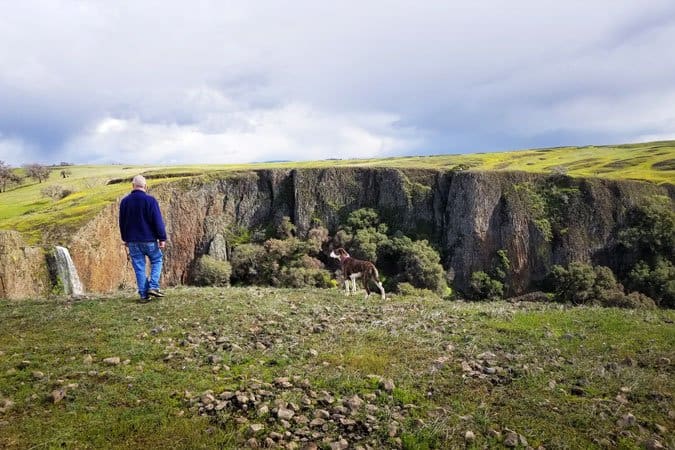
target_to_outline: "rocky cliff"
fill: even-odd
[[[611,256],[601,252],[623,219],[628,208],[650,195],[674,196],[668,187],[660,187],[649,183],[561,177],[554,178],[528,173],[380,169],[376,168],[332,168],[298,170],[265,170],[201,177],[164,184],[152,191],[159,201],[165,216],[170,243],[166,252],[164,283],[170,285],[189,283],[193,261],[226,237],[228,231],[237,228],[264,229],[284,216],[290,216],[301,236],[307,232],[313,219],[318,218],[333,232],[351,211],[365,207],[377,209],[392,231],[399,230],[410,236],[428,239],[440,251],[445,268],[454,274],[456,288],[465,290],[472,272],[489,269],[495,262],[496,251],[506,249],[512,265],[511,294],[521,293],[545,275],[553,264],[564,264],[576,260],[606,263]],[[133,285],[132,269],[126,262],[126,255],[117,230],[118,204],[109,206],[74,236],[69,246],[86,291],[106,292]]]
[[[0,230],[0,298],[14,299],[35,298],[43,296],[51,290],[51,282],[46,262],[46,255],[43,249],[39,247],[33,247],[26,245],[19,232]]]

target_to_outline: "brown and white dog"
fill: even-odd
[[[369,285],[369,281],[375,283],[379,289],[383,300],[385,299],[385,291],[379,279],[378,271],[372,262],[360,260],[353,258],[342,248],[338,248],[330,253],[331,258],[339,259],[344,280],[347,295],[350,295],[350,279],[351,281],[352,291],[356,294],[356,278],[363,278],[363,282],[366,292],[366,299],[370,294]]]

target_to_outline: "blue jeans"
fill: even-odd
[[[139,293],[142,299],[148,296],[148,289],[159,289],[159,280],[162,268],[163,259],[163,255],[156,240],[155,242],[129,242],[128,245],[129,254],[133,268],[135,272]],[[150,261],[151,269],[149,279],[146,274],[146,255]]]

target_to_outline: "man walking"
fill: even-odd
[[[166,233],[163,219],[157,200],[146,192],[147,183],[143,176],[137,174],[132,181],[132,192],[125,197],[120,203],[119,225],[122,239],[127,247],[129,256],[135,273],[139,292],[142,301],[149,301],[149,296],[158,297],[165,296],[159,289],[159,281],[163,260],[162,252],[166,244]],[[149,279],[146,275],[146,255],[150,261],[151,268]]]

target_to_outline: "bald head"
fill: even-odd
[[[146,184],[146,179],[141,175],[136,175],[132,180],[132,188],[134,189],[138,189],[145,190],[147,183]]]

